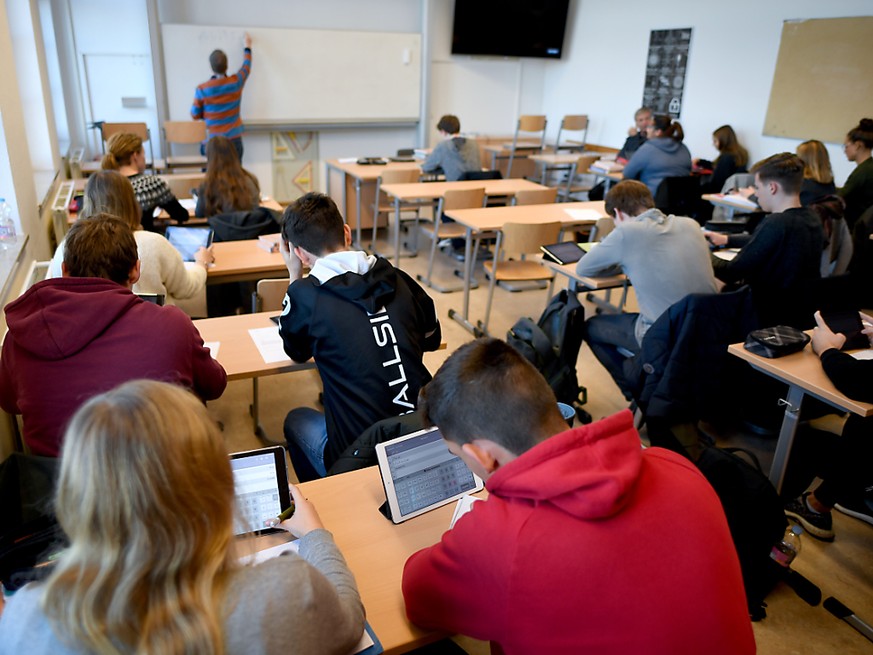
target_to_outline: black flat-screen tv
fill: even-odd
[[[452,46],[452,54],[553,58],[557,59],[561,57],[569,4],[569,0],[455,0]]]

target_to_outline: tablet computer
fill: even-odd
[[[579,243],[568,241],[560,243],[540,246],[545,258],[561,265],[577,262],[584,254],[590,250],[594,243]]]
[[[232,472],[234,480],[237,511],[234,524],[234,534],[239,535],[262,534],[280,531],[279,529],[265,527],[265,521],[276,517],[291,504],[284,447],[278,446],[230,454]]]
[[[206,227],[190,227],[168,226],[165,233],[167,240],[181,253],[183,261],[194,261],[194,256],[200,247],[208,248],[212,244],[213,236],[213,229]]]
[[[465,494],[478,492],[483,488],[483,481],[471,472],[464,462],[449,451],[438,429],[432,428],[407,435],[376,445],[376,451],[379,468],[385,490],[392,521],[397,524],[456,500]]]

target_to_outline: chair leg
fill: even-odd
[[[487,300],[485,313],[483,321],[479,322],[480,335],[489,336],[488,329],[493,298],[495,288],[497,285],[497,279],[496,275],[497,271],[497,255],[495,255],[494,262],[494,268],[490,277],[489,291]]]

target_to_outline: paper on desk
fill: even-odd
[[[298,542],[295,538],[295,540],[277,545],[266,549],[242,556],[238,560],[240,564],[247,565],[256,565],[264,562],[268,560],[279,556],[286,552],[292,552],[297,553],[299,550]]]
[[[873,360],[873,349],[866,349],[850,353],[853,358],[860,360]]]
[[[250,336],[258,349],[265,363],[273,363],[291,361],[284,351],[282,340],[279,334],[278,327],[270,327],[251,329],[249,331]]]
[[[456,523],[460,518],[462,516],[471,510],[474,503],[482,499],[466,494],[458,500],[458,501],[450,523],[450,529],[453,528]]]
[[[759,209],[758,205],[753,201],[739,194],[714,194],[733,204],[750,209]]]
[[[212,358],[217,360],[220,346],[220,341],[212,341],[210,342],[204,342],[204,346],[209,349],[211,354]]]
[[[565,211],[573,220],[584,221],[589,221],[596,222],[598,219],[603,218],[603,214],[593,209],[565,209]]]
[[[337,162],[342,163],[353,163],[357,162],[358,157],[346,157],[344,158],[338,158]]]
[[[177,200],[183,208],[190,212],[195,210],[196,206],[196,199],[192,198],[182,198]],[[164,209],[160,206],[156,206],[153,211],[153,216],[158,217]]]

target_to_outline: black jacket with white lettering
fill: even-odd
[[[432,378],[422,361],[423,352],[437,350],[441,341],[441,331],[432,300],[412,278],[380,257],[366,274],[346,273],[335,277],[322,284],[311,276],[291,283],[287,295],[289,304],[279,321],[286,354],[296,361],[305,361],[314,356],[324,387],[323,394],[328,440],[324,455],[325,465],[328,470],[341,452],[365,430],[379,420],[403,414],[414,409],[420,388]]]

